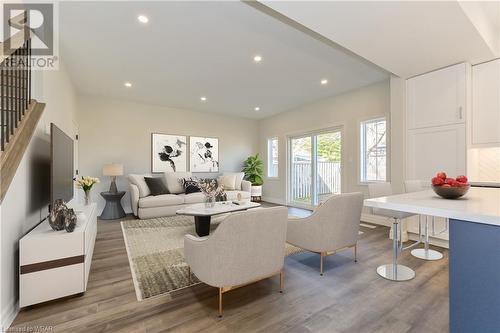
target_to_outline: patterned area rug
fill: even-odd
[[[183,255],[184,235],[189,233],[194,234],[194,218],[186,216],[172,216],[146,220],[138,220],[122,221],[121,224],[137,297],[139,301],[152,297],[161,295],[200,283],[198,279],[193,275],[189,278],[189,271]],[[303,251],[296,247],[286,244],[286,256]],[[211,230],[213,231],[226,216],[220,216],[212,219]]]

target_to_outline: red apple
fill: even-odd
[[[468,183],[468,179],[465,175],[461,175],[456,177],[457,182],[464,184],[467,184]]]
[[[437,177],[433,177],[432,180],[432,185],[436,186],[440,186],[444,184],[444,180],[441,178]]]
[[[445,184],[447,184],[451,186],[457,186],[457,182],[458,183],[455,179],[451,178],[446,178],[445,180]]]
[[[443,179],[444,181],[447,177],[446,173],[443,171],[441,171],[437,173],[436,176],[437,177]]]
[[[442,187],[451,187],[451,185],[447,184],[443,184]]]

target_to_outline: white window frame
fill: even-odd
[[[278,137],[272,137],[267,139],[267,169],[266,176],[267,178],[272,180],[272,179],[276,180],[279,179],[279,141]],[[278,156],[276,168],[276,175],[271,175],[270,173],[273,168],[272,169],[273,159],[273,148],[272,146],[274,139],[277,143],[277,156]]]
[[[388,144],[389,140],[388,135],[388,123],[386,117],[380,117],[376,118],[372,118],[360,121],[359,131],[360,129],[360,148],[359,159],[360,157],[359,166],[359,180],[360,184],[366,184],[371,183],[384,182],[388,181],[388,167],[389,169],[388,160],[389,149]],[[366,125],[370,123],[381,122],[379,121],[384,121],[386,126],[385,141],[386,145],[385,160],[385,167],[386,171],[383,179],[370,180],[366,179],[366,159],[365,161],[366,153]]]

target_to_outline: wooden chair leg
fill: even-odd
[[[219,288],[219,318],[222,318],[223,312],[222,302],[223,292],[222,288]]]
[[[320,254],[320,275],[323,276],[323,264],[324,254],[322,251]]]
[[[280,272],[280,293],[283,293],[284,289],[284,272],[282,269]]]
[[[357,244],[355,244],[354,247],[354,261],[357,262]]]

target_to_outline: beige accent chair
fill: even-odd
[[[216,230],[211,235],[204,237],[197,237],[189,234],[184,237],[184,253],[185,259],[191,270],[200,281],[219,289],[219,317],[223,316],[222,297],[224,293],[238,287],[280,274],[280,293],[284,286],[284,277],[283,270],[285,251],[287,220],[287,207],[274,207],[251,210],[232,214],[220,223]]]
[[[357,261],[357,244],[361,213],[363,205],[363,194],[358,192],[356,193],[349,193],[331,196],[313,211],[311,216],[304,218],[293,218],[288,220],[287,235],[287,242],[303,249],[320,254],[320,275],[323,275],[323,260],[325,256],[337,253],[339,251],[348,248],[354,248],[354,253],[355,261]]]

